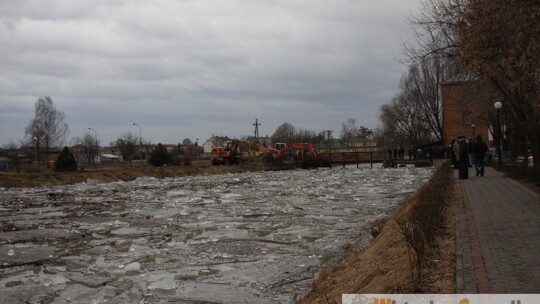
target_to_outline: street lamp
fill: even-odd
[[[140,136],[139,135],[140,142],[140,146],[142,146],[142,137],[141,128],[137,123],[133,123],[133,125],[137,126],[139,129],[139,134]]]
[[[198,142],[199,138],[196,138],[195,149],[196,147],[196,158],[198,161],[198,150],[199,152]]]
[[[393,145],[394,147],[393,140],[395,139],[391,138],[388,140],[390,140],[390,144],[389,157],[391,159],[393,159]]]
[[[475,131],[475,125],[473,122],[471,125],[473,137],[472,137],[474,141],[475,139],[475,134],[476,136]]]
[[[33,138],[35,143],[36,157],[36,167],[39,168],[38,150],[38,138],[37,136],[33,136],[35,137]]]
[[[499,140],[497,147],[498,159],[498,163],[499,167],[502,167],[502,140],[501,127],[500,114],[500,110],[502,107],[502,103],[498,101],[494,103],[494,107],[496,108],[497,112],[497,124],[498,142]]]
[[[331,130],[326,130],[325,132],[327,133],[328,139],[327,146],[328,144],[329,162],[329,166],[331,169],[332,165],[332,152],[330,138],[331,140],[331,134],[334,132]]]
[[[92,130],[95,134],[95,142],[96,152],[97,156],[99,156],[98,139],[97,135],[97,131],[96,130],[92,128],[88,128],[88,130]],[[95,170],[96,155],[94,155],[93,160],[93,164]]]
[[[141,128],[137,123],[133,123],[133,125],[137,126],[139,129],[139,136],[140,134],[139,139],[140,139],[139,144],[139,149],[142,150],[142,135]]]

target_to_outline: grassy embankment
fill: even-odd
[[[140,163],[134,163],[132,167],[129,164],[97,166],[95,169],[91,166],[83,168],[73,172],[55,172],[51,169],[42,169],[38,172],[12,172],[0,173],[0,187],[26,187],[47,186],[71,184],[85,182],[89,179],[94,179],[101,180],[106,182],[134,180],[138,177],[147,176],[159,178],[189,176],[200,175],[211,175],[266,170],[267,168],[262,162],[254,161],[245,162],[240,165],[228,166],[212,166],[209,160],[194,161],[190,166],[176,166],[156,167]]]
[[[297,303],[319,303],[323,304],[340,303],[342,294],[382,293],[409,293],[413,292],[430,293],[455,293],[455,224],[456,200],[453,195],[454,187],[454,180],[452,171],[448,165],[443,165],[437,171],[430,181],[416,192],[403,203],[399,205],[385,221],[377,224],[380,232],[376,238],[367,248],[358,252],[351,249],[344,260],[322,269],[317,276],[309,293]],[[418,232],[423,229],[414,229],[412,224],[418,225],[418,215],[425,216],[426,207],[432,204],[443,204],[444,208],[438,208],[442,213],[442,221],[440,227],[434,222],[434,239],[432,244],[425,242],[424,251],[424,257],[420,264],[422,268],[420,278],[418,275],[415,251],[411,251],[411,257],[408,253],[408,247],[399,224],[401,219],[402,226]],[[416,241],[413,236],[412,244],[419,247],[418,237],[416,233]],[[408,219],[407,225],[403,226],[403,219]],[[411,275],[411,269],[415,270],[415,276]],[[426,206],[426,200],[430,201]]]

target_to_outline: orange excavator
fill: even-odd
[[[228,141],[224,146],[220,146],[212,147],[210,158],[213,165],[220,165],[227,164],[231,165],[240,163],[242,160],[242,155],[240,151],[241,147],[247,148],[253,150],[260,150],[255,145],[245,141],[239,140],[234,140],[232,141]]]
[[[239,154],[237,141],[227,141],[224,146],[216,146],[212,147],[210,157],[213,165],[235,164],[239,162]]]
[[[315,147],[312,143],[290,143],[279,150],[279,157],[283,163],[287,164],[291,164],[305,169],[310,168],[319,168],[319,155]]]
[[[273,163],[280,162],[280,150],[265,146],[261,143],[257,142],[252,146],[262,154],[263,158],[264,161],[268,163]]]
[[[320,163],[319,159],[319,155],[314,145],[310,143],[291,143],[286,145],[279,150],[274,148],[268,147],[259,142],[251,143],[239,140],[235,140],[226,142],[225,146],[219,146],[213,147],[210,156],[213,165],[234,164],[239,164],[242,160],[242,155],[240,152],[240,146],[249,149],[259,151],[263,157],[263,161],[269,164],[282,166],[282,165],[306,168],[318,168]]]

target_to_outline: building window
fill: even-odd
[[[464,111],[463,114],[463,126],[471,126],[471,125],[473,122],[473,117],[472,112],[468,111]]]
[[[462,98],[463,102],[463,105],[467,105],[472,104],[475,98],[478,94],[475,89],[471,84],[467,84],[463,85],[463,94]]]

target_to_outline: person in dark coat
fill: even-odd
[[[454,150],[458,164],[459,174],[459,179],[468,179],[468,144],[464,136],[460,136],[456,142],[454,146]]]
[[[473,167],[475,164],[476,163],[474,151],[474,141],[471,137],[468,142],[468,153],[469,167]]]
[[[475,160],[476,162],[475,166],[476,172],[476,176],[484,176],[484,158],[488,149],[488,148],[486,143],[482,141],[482,137],[480,134],[476,135],[476,141],[474,147]]]
[[[458,169],[458,164],[455,151],[454,152],[454,148],[456,141],[456,139],[453,139],[450,144],[448,149],[450,153],[451,157],[451,164],[454,169]]]

